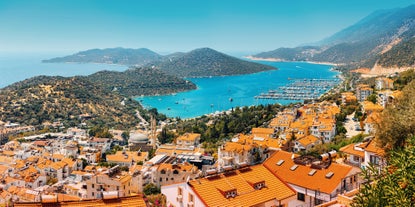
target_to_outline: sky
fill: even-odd
[[[355,23],[376,10],[397,8],[415,4],[414,0],[34,0],[0,0],[0,52],[66,52],[70,53],[93,48],[108,48],[115,47],[138,48],[148,48],[162,54],[180,51],[185,52],[196,48],[209,47],[223,52],[234,53],[242,52],[250,53],[267,51],[282,47],[293,47],[307,43],[316,42],[333,34]]]

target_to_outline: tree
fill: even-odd
[[[157,194],[161,193],[160,188],[158,188],[155,184],[151,183],[147,184],[143,189],[143,193],[146,195],[150,195]]]
[[[367,167],[369,168],[363,171],[364,179],[367,181],[361,189],[359,193],[354,200],[352,207],[375,206],[404,206],[408,207],[415,206],[415,137],[413,136],[408,139],[406,145],[401,148],[395,148],[389,152],[389,156],[387,160],[388,166],[380,170],[373,166]]]
[[[375,104],[377,103],[377,95],[376,94],[373,94],[369,95],[366,99],[366,100],[371,102]]]
[[[389,148],[394,148],[403,146],[407,137],[411,135],[415,135],[415,81],[411,81],[403,90],[403,95],[395,100],[395,104],[385,109],[382,114],[381,119],[377,125],[376,136],[379,140],[380,144]]]

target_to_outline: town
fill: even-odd
[[[384,150],[378,147],[374,138],[377,122],[385,106],[393,105],[396,98],[402,95],[402,91],[396,90],[392,79],[385,77],[375,78],[374,88],[367,84],[358,84],[353,91],[342,92],[339,100],[310,101],[285,107],[275,115],[266,127],[252,128],[250,133],[239,133],[220,143],[214,153],[207,152],[203,147],[200,133],[176,134],[172,143],[163,144],[157,139],[163,127],[169,124],[152,118],[148,123],[145,119],[133,130],[128,131],[109,129],[106,138],[93,135],[88,127],[83,125],[66,129],[60,122],[44,123],[43,130],[37,130],[38,126],[24,126],[4,120],[0,124],[0,136],[2,145],[0,149],[1,190],[0,197],[0,204],[20,207],[38,206],[43,203],[57,203],[63,206],[102,206],[117,202],[119,206],[195,206],[337,206],[349,206],[364,180],[360,175],[362,171],[372,165],[380,169],[385,168]],[[337,144],[342,133],[342,141],[347,144],[341,147],[321,150],[322,145]],[[341,120],[339,115],[349,106],[356,106],[357,110],[353,111]]]

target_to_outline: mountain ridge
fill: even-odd
[[[252,56],[255,58],[269,58],[280,59],[284,61],[304,61],[329,62],[346,65],[351,68],[356,67],[373,67],[377,62],[382,54],[390,50],[399,43],[409,41],[415,34],[415,4],[407,7],[387,10],[379,10],[374,12],[352,25],[318,42],[312,46],[304,46],[292,48],[280,48],[271,51],[259,53]],[[311,51],[306,49],[308,47],[316,47]]]

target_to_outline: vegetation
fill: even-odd
[[[168,75],[160,70],[143,67],[144,68],[132,68],[124,72],[106,71],[98,72],[87,77],[90,81],[96,85],[101,87],[107,90],[116,92],[128,97],[135,96],[146,95],[165,94],[189,90],[196,89],[196,85],[190,82],[176,77],[177,76]]]
[[[147,184],[145,187],[144,185],[143,192],[146,195],[150,195],[159,194],[161,193],[160,188],[158,188],[154,183],[151,183]]]
[[[276,104],[263,106],[265,105],[237,108],[234,109],[229,113],[224,112],[217,116],[203,116],[198,118],[187,120],[179,120],[175,123],[168,126],[164,130],[176,129],[178,134],[183,134],[187,132],[200,133],[202,142],[217,143],[225,139],[229,138],[238,133],[250,133],[252,128],[259,127],[265,127],[278,111],[282,109],[281,105]],[[205,145],[215,149],[216,145]]]
[[[393,107],[389,107],[384,110],[382,114],[380,122],[377,124],[376,137],[378,138],[381,145],[387,148],[399,148],[405,145],[405,142],[409,134],[410,135],[415,135],[415,120],[414,116],[415,112],[415,81],[411,81],[408,85],[404,87],[402,97],[398,97]]]
[[[402,67],[415,66],[415,37],[414,37],[407,41],[403,41],[397,45],[387,52],[381,55],[380,56],[378,64],[379,64],[384,67]]]
[[[407,42],[415,33],[414,25],[415,15],[415,6],[411,6],[400,9],[383,10],[375,12],[353,25],[315,44],[316,46],[306,46],[294,48],[282,48],[269,52],[258,54],[254,57],[273,58],[291,61],[305,60],[310,61],[324,62],[343,63],[349,65],[344,68],[371,67],[377,62],[380,54],[380,64],[387,66],[409,66],[414,64],[414,48],[413,39]],[[381,55],[386,49],[393,46],[397,47]],[[402,44],[394,45],[398,40],[402,40]]]
[[[80,52],[75,54],[63,57],[54,58],[47,60],[42,61],[46,63],[67,62],[90,63],[99,63],[129,65],[144,65],[156,61],[163,59],[164,57],[148,49],[144,48],[137,49],[119,48],[109,48],[107,49],[93,49],[85,51]]]
[[[363,171],[363,177],[366,181],[366,182],[354,200],[352,207],[369,206],[408,206],[406,207],[415,206],[415,137],[413,136],[406,140],[406,144],[389,152],[389,156],[387,160],[388,166],[379,171],[376,167],[372,166]]]
[[[229,75],[246,74],[259,72],[263,71],[276,69],[275,67],[242,60],[219,52],[209,48],[201,48],[189,52],[183,55],[179,55],[178,57],[171,60],[165,61],[154,65],[158,68],[163,71],[169,74],[181,77],[197,77],[220,76]]]
[[[135,111],[141,108],[138,102],[115,93],[107,91],[92,83],[83,77],[70,77],[72,78],[39,76],[19,82],[7,87],[0,91],[0,120],[3,120],[25,124],[38,126],[47,121],[51,122],[59,120],[67,127],[76,126],[84,122],[92,126],[97,125],[118,128],[128,128],[136,125],[138,122],[135,115]]]

